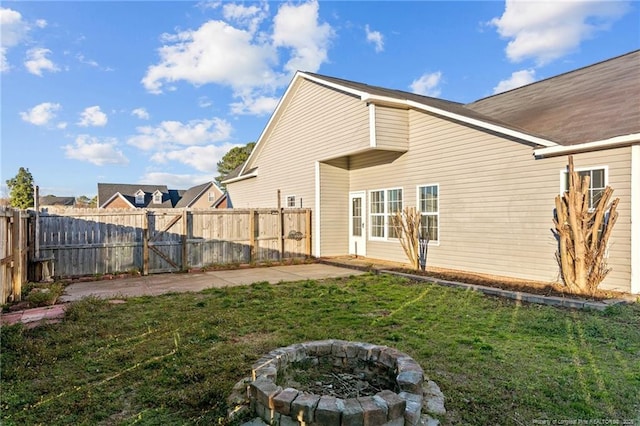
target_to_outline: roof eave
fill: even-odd
[[[257,177],[257,172],[254,171],[254,172],[244,175],[237,176],[237,177],[222,181],[222,183],[227,184],[236,182],[244,180],[251,178]]]
[[[632,133],[634,134],[623,135],[610,138],[604,140],[594,141],[572,145],[557,145],[557,146],[535,149],[533,153],[536,158],[545,158],[591,151],[618,148],[638,144],[640,143],[640,133]]]

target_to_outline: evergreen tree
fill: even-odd
[[[34,206],[34,182],[33,177],[28,168],[26,169],[21,167],[15,177],[6,181],[7,186],[9,190],[10,204],[12,206],[21,209],[26,209]]]
[[[223,190],[225,186],[220,182],[230,173],[247,160],[255,145],[255,142],[251,142],[246,145],[241,147],[235,147],[228,151],[217,164],[217,168],[219,176],[214,179]]]

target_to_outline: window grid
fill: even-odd
[[[287,196],[286,201],[286,203],[287,207],[291,208],[295,208],[296,206],[296,199],[294,195],[290,195],[292,196]]]
[[[439,186],[437,185],[427,185],[418,187],[418,208],[421,214],[421,236],[428,236],[430,241],[439,242]]]
[[[402,210],[402,188],[379,190],[370,191],[370,237],[376,239],[387,239],[398,238],[398,230],[394,227],[392,218],[396,212]]]
[[[144,199],[145,195],[144,192],[140,191],[138,191],[135,195],[135,203],[139,205],[145,204],[144,203]]]
[[[606,172],[604,167],[595,167],[597,168],[577,170],[576,171],[581,180],[586,176],[590,176],[589,191],[588,189],[589,207],[590,209],[594,209],[601,197],[607,184],[606,179]],[[568,191],[569,181],[569,175],[567,171],[563,171],[563,192]]]

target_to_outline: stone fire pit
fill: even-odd
[[[302,343],[276,349],[253,364],[251,378],[247,378],[238,383],[229,399],[232,413],[249,410],[267,424],[289,426],[310,424],[332,426],[381,425],[400,426],[405,425],[438,424],[427,413],[441,415],[445,414],[444,397],[435,383],[425,379],[422,368],[410,356],[393,348],[366,343],[337,340],[326,340]]]

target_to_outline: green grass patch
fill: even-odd
[[[63,322],[29,330],[19,325],[1,327],[0,423],[7,425],[44,424],[154,425],[159,424],[225,424],[226,399],[235,383],[249,374],[252,363],[273,348],[310,340],[334,338],[393,346],[407,353],[420,363],[428,376],[439,384],[446,397],[447,416],[441,419],[443,424],[532,424],[536,420],[611,419],[638,422],[640,413],[640,306],[615,306],[604,312],[574,311],[512,302],[467,291],[441,287],[390,276],[366,275],[344,279],[246,286],[192,293],[128,299],[126,304],[114,305],[92,298],[71,305]]]

